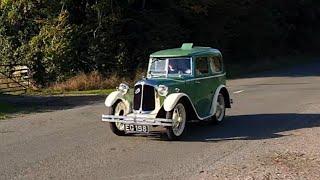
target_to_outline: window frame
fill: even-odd
[[[183,74],[180,76],[189,77],[194,77],[194,72],[193,61],[193,57],[189,56],[183,56],[181,57],[166,57],[162,58],[166,61],[165,64],[166,64],[165,67],[165,74],[161,74],[164,75],[166,78],[171,77],[177,77],[180,75],[170,74],[169,75],[168,70],[169,58],[170,60],[173,59],[184,59],[182,58],[189,59],[190,61],[190,67],[191,73],[189,74]],[[156,57],[150,57],[149,60],[148,68],[147,73],[147,77],[152,77],[151,73],[150,75],[151,65],[152,59]]]
[[[210,66],[208,58],[210,56],[198,56],[195,58],[195,62],[194,65],[195,63],[194,71],[195,77],[202,77],[207,76],[211,74]],[[200,58],[206,58],[207,64],[208,72],[203,74],[197,74],[197,70],[196,72],[198,64],[197,62],[198,62]]]
[[[219,74],[223,73],[224,71],[224,65],[221,57],[217,56],[208,56],[209,60],[209,68],[212,75]],[[211,64],[212,61],[214,63],[215,60],[218,60],[220,62],[221,66],[221,70],[216,72],[212,71]]]

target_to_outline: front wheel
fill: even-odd
[[[125,115],[126,109],[126,108],[125,104],[121,101],[114,106],[112,107],[107,107],[107,111],[106,114],[120,116]],[[110,122],[109,124],[111,129],[113,133],[119,136],[123,136],[126,135],[124,129],[124,124],[116,122]]]
[[[166,119],[172,119],[172,125],[171,127],[167,127],[166,133],[169,140],[177,140],[182,137],[185,132],[186,122],[187,118],[187,114],[184,106],[182,103],[178,103],[174,108],[173,110],[166,113]]]
[[[225,114],[226,110],[224,97],[223,94],[219,93],[216,105],[216,112],[214,116],[212,118],[213,122],[217,124],[221,123],[224,119],[225,118]]]

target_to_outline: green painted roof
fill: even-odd
[[[177,48],[164,50],[158,51],[151,54],[150,57],[179,57],[190,56],[206,54],[206,55],[210,54],[218,56],[221,56],[221,54],[219,50],[208,47],[193,47],[193,44],[191,43],[184,43],[181,48]]]

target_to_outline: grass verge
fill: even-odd
[[[114,89],[100,89],[92,90],[74,91],[65,91],[49,89],[44,89],[37,91],[29,90],[27,93],[27,95],[41,96],[46,95],[48,96],[53,95],[71,95],[69,96],[76,95],[105,95],[109,94],[114,91],[116,90]]]

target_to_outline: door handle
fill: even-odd
[[[200,84],[200,81],[195,81],[196,84]]]

